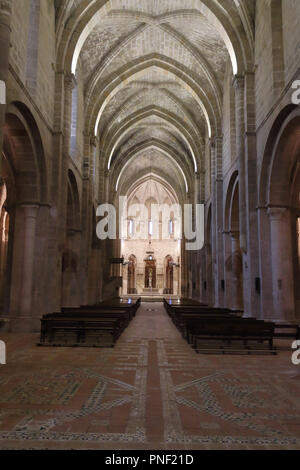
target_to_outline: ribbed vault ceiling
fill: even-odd
[[[99,140],[102,169],[110,169],[112,184],[121,186],[125,180],[144,177],[146,161],[153,160],[153,172],[163,175],[183,189],[193,181],[193,175],[203,168],[205,139],[221,132],[222,108],[222,91],[226,68],[231,66],[233,74],[242,72],[251,66],[255,0],[89,0],[66,0],[57,2],[58,59],[73,70],[80,64],[85,90],[86,133],[96,133]]]

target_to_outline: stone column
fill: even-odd
[[[4,301],[7,279],[7,256],[8,252],[9,230],[9,216],[8,212],[3,212],[1,219],[1,230],[0,232],[1,236],[0,245],[1,243],[0,262],[0,306],[1,310],[0,315],[3,313],[4,307]]]
[[[109,184],[110,180],[110,172],[109,170],[105,170],[104,173],[104,199],[103,203],[108,203],[109,201],[110,188]]]
[[[231,308],[234,310],[243,310],[243,296],[242,273],[242,257],[240,247],[239,232],[231,232],[232,256],[232,275],[231,298]]]
[[[210,152],[211,154],[211,198],[212,202],[211,219],[211,260],[212,278],[211,301],[213,306],[217,306],[218,302],[218,287],[217,264],[217,251],[216,228],[216,214],[217,208],[216,199],[216,162],[215,164],[216,156],[216,151],[215,144],[213,140],[211,140]]]
[[[206,273],[206,287],[205,300],[209,305],[213,305],[214,293],[214,286],[212,277],[213,273],[212,268],[213,270],[212,261],[212,248],[210,243],[205,244]]]
[[[36,224],[39,206],[35,205],[22,205],[21,208],[24,214],[23,224],[23,258],[22,269],[21,286],[19,302],[19,312],[20,316],[31,317],[32,313],[31,311],[33,292],[33,281],[34,259],[36,235]]]
[[[55,295],[58,308],[61,306],[63,280],[62,275],[62,259],[66,241],[67,206],[68,188],[68,175],[70,152],[71,121],[72,117],[72,93],[75,83],[75,78],[73,74],[64,72],[57,74],[56,78],[57,82],[57,89],[56,93],[57,99],[61,100],[57,110],[55,112],[57,116],[55,121],[56,131],[54,142],[54,147],[59,156],[59,163],[56,169],[58,175],[56,189],[55,187],[53,196],[55,201],[57,201],[58,210],[57,225],[57,256],[55,282],[53,288],[53,294]],[[55,158],[54,165],[56,165]]]
[[[298,218],[297,219],[296,225],[297,229],[296,227],[297,233],[297,240],[298,244],[297,242],[298,250],[298,268],[300,273],[300,217]]]
[[[2,161],[3,133],[3,128],[5,123],[6,103],[2,101],[6,101],[6,85],[8,76],[9,66],[10,45],[11,27],[12,0],[1,0],[0,5],[0,51],[1,49],[0,58],[0,81],[3,82],[0,86],[2,85],[1,89],[5,96],[0,96],[0,158],[1,166]],[[2,177],[2,169],[0,165],[0,174]],[[5,100],[1,100],[1,98],[5,98]]]
[[[268,211],[270,221],[271,243],[272,282],[274,319],[279,319],[286,320],[295,318],[294,280],[293,271],[291,223],[291,216],[289,208],[279,207],[271,207]]]
[[[186,241],[183,237],[181,244],[181,288],[179,296],[186,297],[188,296],[187,284],[188,286],[188,274],[187,257],[187,253],[188,253],[185,248]]]
[[[298,267],[297,273],[296,275],[297,285],[299,285],[300,281],[300,217],[297,217],[296,224],[297,243],[298,253],[297,251]],[[296,297],[296,317],[299,318],[300,316],[300,293],[298,289],[297,288]]]
[[[259,259],[258,255],[259,251],[257,206],[258,196],[257,165],[257,150],[256,127],[255,114],[256,116],[255,103],[255,74],[248,71],[245,75],[245,109],[244,113],[245,119],[245,153],[244,157],[245,165],[245,189],[246,211],[246,226],[247,252],[243,258],[244,305],[245,313],[248,317],[257,317],[260,309],[260,297],[259,293],[256,289],[256,280],[259,276]]]
[[[211,162],[212,166],[211,174],[212,178],[212,257],[213,271],[214,293],[214,307],[222,307],[224,300],[224,293],[221,288],[221,282],[224,277],[223,264],[223,197],[222,163],[222,137],[217,136],[213,141]]]
[[[226,307],[231,305],[232,296],[231,292],[232,276],[232,248],[231,233],[228,231],[223,231],[223,249],[224,269],[225,291],[224,300],[224,304]]]
[[[236,76],[233,83],[235,94],[235,105],[236,127],[236,149],[238,161],[239,177],[239,201],[240,223],[240,246],[243,253],[247,252],[246,219],[246,195],[245,154],[245,80],[243,76]]]
[[[63,117],[64,115],[63,128],[63,144],[62,157],[61,180],[61,214],[63,218],[63,226],[66,222],[67,208],[68,173],[70,153],[71,126],[72,120],[72,93],[73,89],[76,84],[75,76],[70,73],[66,73],[64,79],[64,110]]]

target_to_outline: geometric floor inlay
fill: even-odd
[[[75,448],[80,449],[224,449],[237,448],[300,449],[300,368],[292,365],[290,352],[280,352],[278,356],[213,356],[197,355],[180,336],[160,304],[141,306],[137,315],[114,349],[100,349],[37,348],[37,335],[0,335],[7,343],[7,365],[0,367],[0,449],[46,448],[53,449]]]

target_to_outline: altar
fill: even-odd
[[[159,295],[159,289],[157,288],[144,288],[143,291],[143,295],[151,296],[152,295]]]

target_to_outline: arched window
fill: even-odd
[[[128,222],[128,233],[131,238],[134,234],[134,220],[132,219],[131,218]]]
[[[174,221],[171,219],[169,223],[169,232],[170,236],[174,235]]]

